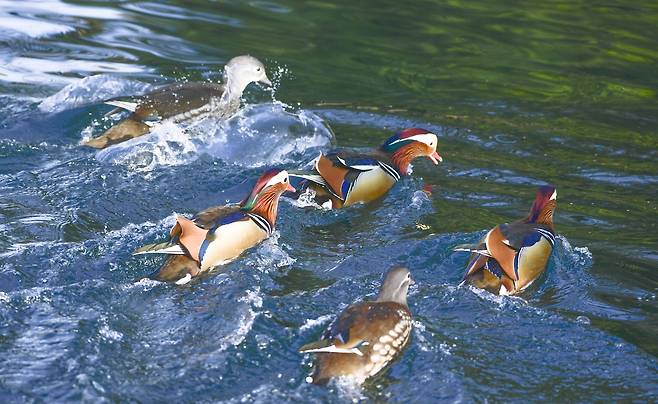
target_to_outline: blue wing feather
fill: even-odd
[[[367,169],[373,169],[379,167],[379,163],[376,159],[372,158],[364,157],[359,157],[355,158],[348,158],[344,160],[347,166],[353,169],[363,170],[363,167],[372,167]],[[362,168],[356,168],[360,166]]]
[[[216,221],[213,227],[213,229],[215,229],[220,226],[232,223],[243,219],[247,216],[246,215],[245,213],[241,211],[237,211],[220,218]]]

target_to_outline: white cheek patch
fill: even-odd
[[[552,195],[549,200],[556,200],[557,198],[557,191],[556,189]]]
[[[265,184],[264,188],[280,183],[283,183],[287,182],[288,176],[288,175],[287,171],[283,170],[273,177]]]

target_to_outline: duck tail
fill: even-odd
[[[123,109],[128,111],[133,112],[137,109],[138,103],[117,99],[114,99],[103,102],[107,105],[113,106],[116,108]]]
[[[158,243],[145,245],[139,248],[132,253],[132,255],[155,254],[181,255],[184,255],[185,253],[181,247],[181,246],[177,244],[173,244],[169,242],[165,242],[163,243]]]
[[[306,344],[299,348],[299,352],[301,353],[312,352],[316,352],[319,350],[324,349],[332,345],[329,340],[320,340],[322,341],[317,341]]]
[[[144,135],[150,131],[150,126],[143,122],[133,119],[129,117],[121,121],[107,130],[100,136],[85,142],[81,145],[98,149],[102,149],[115,144],[137,137]]]
[[[299,181],[306,180],[317,184],[322,186],[327,187],[328,185],[324,178],[316,172],[309,171],[295,170],[288,170],[289,177],[293,177]]]
[[[453,247],[453,251],[469,252],[482,255],[489,257],[492,257],[491,253],[488,250],[485,243],[481,243],[479,244],[463,244]]]

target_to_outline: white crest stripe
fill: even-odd
[[[428,145],[431,143],[434,143],[434,139],[437,139],[436,135],[430,132],[426,132],[428,133],[419,134],[411,136],[406,138],[400,139],[398,139],[390,143],[389,145],[393,145],[399,142],[410,141],[408,140],[416,141],[424,143]]]

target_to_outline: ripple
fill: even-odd
[[[491,180],[497,183],[501,183],[523,185],[533,185],[538,186],[547,185],[547,183],[543,181],[529,177],[520,175],[511,170],[505,169],[494,169],[474,168],[472,169],[466,169],[458,171],[452,171],[447,175],[454,177],[462,177],[483,178],[487,180]]]
[[[166,4],[150,2],[138,2],[123,5],[123,8],[129,10],[145,14],[168,19],[193,20],[237,27],[242,25],[239,19],[219,15],[206,12],[196,12],[188,9]]]
[[[146,53],[177,62],[212,63],[217,63],[220,61],[213,57],[200,57],[199,50],[204,49],[208,51],[203,54],[212,54],[217,52],[213,49],[208,49],[202,45],[198,45],[192,44],[179,37],[161,33],[155,32],[150,29],[133,23],[123,21],[121,22],[110,22],[106,24],[103,31],[89,39],[101,46],[105,47],[109,46],[121,49],[128,49]]]
[[[35,21],[34,19],[6,16],[0,16],[0,32],[5,31],[10,31],[36,38],[40,37],[49,36],[66,33],[74,30],[74,28],[66,25],[43,21]]]
[[[618,185],[626,187],[632,186],[658,184],[658,176],[646,175],[626,175],[618,173],[608,172],[596,170],[583,170],[577,175],[586,179]]]
[[[0,4],[0,30],[8,30],[34,38],[56,35],[72,31],[77,27],[81,25],[79,21],[72,20],[66,17],[75,17],[104,20],[109,19],[125,19],[125,14],[118,10],[106,7],[74,5],[57,0],[25,1],[12,1],[2,0]],[[57,9],[56,13],[51,12]]]
[[[7,82],[52,85],[70,84],[76,82],[77,78],[61,75],[68,73],[84,74],[101,73],[136,73],[152,70],[141,66],[129,64],[105,61],[75,60],[76,59],[59,60],[45,60],[37,58],[27,57],[13,57],[3,63],[3,65],[0,69],[0,80]]]

